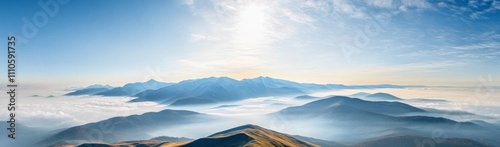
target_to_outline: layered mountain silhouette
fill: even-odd
[[[364,114],[381,115],[396,115],[408,113],[419,112],[424,112],[426,111],[403,103],[398,102],[372,101],[367,101],[356,98],[352,98],[343,96],[334,96],[329,98],[319,100],[311,102],[301,106],[291,107],[282,110],[277,113],[288,115],[296,115],[305,114],[303,115],[312,114],[319,114],[336,113],[350,115]]]
[[[435,138],[416,136],[391,136],[389,137],[385,137],[353,145],[353,147],[386,147],[397,146],[406,147],[421,146],[444,147],[489,147],[489,146],[479,142],[473,140],[460,138],[451,138],[439,139],[437,142],[433,140],[437,139]]]
[[[350,95],[350,97],[358,98],[366,100],[375,101],[393,101],[404,100],[400,98],[388,93],[384,93],[380,92],[371,94],[369,93],[363,92],[360,92]]]
[[[356,98],[343,96],[313,97],[309,93],[338,89],[385,88],[400,88],[404,86],[390,85],[361,85],[349,86],[337,84],[322,84],[300,83],[267,77],[237,80],[226,77],[211,77],[199,79],[187,80],[176,83],[165,83],[152,80],[145,82],[127,84],[121,87],[114,87],[98,85],[91,86],[66,94],[75,95],[127,96],[135,97],[131,102],[152,101],[173,106],[187,106],[220,103],[209,108],[215,109],[240,106],[223,103],[254,98],[273,96],[290,96],[296,99],[315,100],[300,106],[289,107],[268,115],[256,117],[257,121],[282,122],[283,127],[307,129],[305,134],[299,133],[295,136],[288,135],[253,125],[245,125],[219,132],[212,135],[194,140],[183,138],[178,139],[167,137],[151,139],[150,133],[160,129],[180,127],[189,128],[191,124],[216,124],[224,124],[241,121],[234,118],[227,118],[189,111],[181,110],[167,110],[123,117],[115,117],[105,120],[56,131],[38,143],[42,145],[80,144],[80,146],[227,146],[374,146],[386,146],[391,143],[401,146],[418,146],[410,140],[435,139],[433,135],[438,130],[443,130],[447,141],[434,145],[439,146],[479,146],[500,144],[498,126],[480,120],[468,121],[455,121],[444,115],[436,115],[442,110],[422,109],[403,103],[408,101],[387,93],[357,93],[351,96]],[[334,140],[324,140],[298,135],[305,135],[320,138],[326,138]],[[457,113],[463,116],[467,113]],[[244,118],[249,120],[254,118]]]
[[[156,140],[170,142],[183,142],[190,141],[194,140],[194,139],[183,137],[178,137],[162,136],[158,136],[160,137],[155,137],[149,140]]]
[[[188,80],[156,90],[143,92],[136,95],[138,98],[133,100],[133,102],[142,101],[154,101],[167,104],[178,105],[200,104],[204,104],[228,101],[233,101],[251,98],[269,96],[303,94],[310,91],[325,89],[328,89],[328,86],[308,84],[301,84],[289,81],[269,78],[267,77],[260,77],[252,79],[235,80],[227,77],[212,77],[193,80]]]
[[[335,142],[323,140],[297,135],[289,135],[271,130],[255,125],[251,125],[250,124],[233,128],[209,135],[209,136],[191,141],[192,140],[170,141],[165,141],[154,139],[149,140],[127,141],[118,142],[109,144],[105,143],[86,143],[78,145],[77,147],[244,147],[242,146],[249,147],[391,147],[395,146],[400,147],[426,146],[445,147],[488,147],[488,145],[469,139],[457,138],[447,138],[437,142],[433,141],[435,138],[408,135],[402,136],[387,136],[381,137],[367,141],[350,145],[346,145]]]
[[[49,145],[78,144],[82,147],[87,146],[179,146],[195,147],[200,146],[345,146],[344,144],[351,146],[374,146],[387,145],[379,142],[401,143],[401,146],[414,145],[409,140],[427,139],[438,128],[445,128],[448,141],[437,146],[470,145],[482,146],[482,143],[493,144],[499,143],[495,139],[499,134],[490,128],[486,128],[489,124],[483,121],[480,125],[470,122],[461,122],[439,117],[417,116],[406,116],[407,113],[429,113],[424,110],[399,102],[375,101],[369,101],[342,96],[335,96],[318,100],[299,106],[285,108],[268,116],[279,116],[291,123],[308,124],[299,126],[312,129],[321,129],[322,138],[331,138],[342,143],[301,136],[293,136],[266,129],[255,125],[244,125],[216,133],[203,138],[192,140],[185,139],[181,140],[174,140],[168,137],[164,139],[159,138],[140,141],[123,141],[127,140],[136,140],[152,138],[147,133],[164,128],[201,123],[222,121],[220,117],[184,110],[167,110],[123,117],[116,117],[97,122],[74,127],[60,131],[43,140],[39,143]],[[329,130],[342,132],[341,137],[333,137],[328,135]],[[91,134],[97,130],[103,137],[100,141]],[[111,129],[105,126],[113,126]],[[89,142],[101,142],[99,143],[87,143]],[[118,142],[111,144],[105,143]]]
[[[347,147],[346,145],[332,141],[325,140],[313,138],[311,137],[302,136],[298,135],[293,135],[293,137],[315,144],[321,147]]]
[[[393,95],[386,93],[379,93],[381,92],[372,94],[366,96],[365,98],[371,100],[402,100],[402,99]]]
[[[97,84],[95,85],[91,85],[81,89],[79,89],[75,91],[65,94],[65,95],[69,96],[86,95],[92,95],[109,90],[113,88],[112,86],[106,85],[101,85]]]
[[[132,142],[136,143],[131,145],[150,146],[175,147],[242,147],[244,146],[249,147],[314,147],[319,146],[314,144],[294,137],[289,135],[271,130],[255,125],[250,125],[246,125],[240,126],[216,133],[206,137],[202,138],[189,142],[161,142],[153,140],[141,141],[135,141],[121,142],[112,144],[92,143],[88,143],[79,145],[78,147],[110,147],[122,145]]]
[[[316,97],[308,95],[302,95],[294,97],[297,99],[306,99],[304,100],[311,99],[318,99],[321,97]]]
[[[328,98],[319,100],[308,103],[301,106],[289,107],[275,113],[272,115],[279,115],[291,119],[315,118],[318,117],[329,119],[336,121],[342,121],[354,123],[369,123],[375,126],[378,121],[381,124],[390,124],[394,126],[403,126],[401,127],[416,126],[422,127],[426,126],[433,127],[444,125],[450,127],[454,125],[460,124],[462,129],[483,129],[480,126],[470,122],[459,122],[444,118],[439,117],[419,116],[399,116],[408,113],[424,113],[427,111],[399,102],[373,101],[367,101],[356,98],[352,98],[343,96],[335,96]]]
[[[109,96],[132,96],[138,93],[148,90],[156,90],[163,87],[171,85],[173,83],[168,83],[160,82],[150,79],[152,80],[150,80],[146,82],[142,82],[130,83],[125,85],[121,87],[114,88],[109,90],[98,93],[94,94],[96,95]]]
[[[259,126],[253,125],[244,125],[216,133],[207,137],[198,139],[183,146],[188,147],[214,146],[274,146],[278,147],[293,146],[309,147],[318,146],[311,143],[298,139],[297,139],[292,136],[274,131],[263,128]]]
[[[147,139],[152,137],[148,135],[148,132],[167,127],[192,124],[210,121],[214,121],[216,117],[209,115],[190,111],[180,110],[173,110],[167,109],[159,112],[150,112],[139,115],[133,115],[125,117],[115,117],[101,121],[73,127],[60,131],[50,136],[39,142],[39,144],[47,145],[56,144],[78,143],[87,142],[112,142],[136,139]]]
[[[66,94],[67,96],[88,95],[112,96],[132,96],[138,93],[149,90],[156,90],[158,89],[172,84],[173,83],[169,83],[159,82],[155,80],[152,79],[146,82],[140,82],[125,84],[124,86],[120,87],[114,87],[107,85],[92,85]]]
[[[407,116],[404,114],[415,113],[420,113],[418,114],[429,113],[424,110],[399,102],[373,101],[368,101],[355,98],[340,96],[335,96],[328,98],[319,100],[308,103],[301,106],[290,107],[269,115],[271,117],[276,117],[292,123],[303,122],[316,123],[327,126],[334,126],[338,129],[341,128],[345,131],[347,136],[359,136],[355,141],[370,139],[387,135],[426,135],[430,134],[438,128],[445,128],[448,137],[478,139],[484,139],[489,145],[499,141],[494,141],[495,136],[500,134],[494,131],[490,128],[486,128],[471,122],[460,122],[445,118],[440,117],[418,116]],[[348,128],[364,128],[360,130],[346,129]],[[337,138],[344,141],[351,138]]]
[[[137,99],[132,100],[132,102],[147,101],[154,101],[175,106],[195,104],[205,104],[241,100],[251,98],[271,96],[283,96],[290,95],[295,96],[309,93],[335,89],[360,88],[391,87],[396,85],[367,85],[349,86],[338,84],[323,84],[301,83],[267,77],[259,77],[251,79],[236,80],[226,77],[212,77],[200,79],[187,80],[155,90],[146,91],[136,94]]]
[[[358,98],[363,98],[369,95],[372,95],[369,93],[363,92],[359,92],[351,95],[349,95],[349,97]]]
[[[190,105],[197,104],[210,104],[214,103],[241,100],[251,98],[271,96],[295,96],[315,92],[337,89],[351,89],[374,88],[401,88],[401,86],[385,84],[379,85],[356,85],[350,86],[339,84],[325,84],[299,83],[291,81],[266,77],[260,77],[249,79],[236,80],[228,77],[211,77],[199,79],[187,80],[176,83],[165,83],[152,80],[147,82],[127,84],[121,87],[111,88],[90,89],[88,88],[77,90],[66,95],[90,95],[113,96],[131,96],[138,97],[130,102],[153,101],[174,106]]]

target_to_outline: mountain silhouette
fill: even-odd
[[[230,101],[242,100],[242,99],[259,97],[270,96],[286,95],[303,94],[307,91],[312,91],[321,89],[326,87],[296,83],[289,81],[269,78],[267,77],[260,77],[252,79],[235,80],[227,77],[211,77],[202,79],[188,80],[184,81],[155,90],[146,91],[137,94],[137,99],[132,100],[132,102],[145,101],[154,101],[167,104],[176,105],[203,104]]]
[[[393,95],[386,93],[382,93],[378,92],[380,93],[376,93],[365,96],[365,99],[370,100],[402,100],[402,99]]]
[[[402,103],[398,102],[391,102],[377,101],[375,102],[371,101],[367,101],[356,98],[352,98],[343,96],[333,96],[333,97],[322,99],[305,104],[301,106],[290,107],[283,110],[277,113],[297,115],[298,114],[303,114],[334,113],[354,115],[358,113],[363,113],[375,115],[395,115],[416,112],[425,112],[425,110],[420,109],[407,104]]]
[[[212,135],[189,142],[163,142],[155,140],[132,141],[120,142],[111,144],[95,143],[87,143],[79,145],[78,147],[114,147],[122,145],[124,146],[126,145],[146,147],[158,146],[167,147],[236,147],[273,147],[317,147],[318,145],[299,139],[289,135],[271,130],[255,125],[250,125],[246,125],[240,126],[216,133]]]
[[[356,147],[385,147],[398,146],[405,147],[422,146],[445,147],[489,147],[489,146],[479,142],[473,140],[460,138],[444,138],[437,141],[433,141],[437,138],[424,137],[418,136],[391,136],[389,137],[385,137],[353,145],[351,146]]]
[[[121,87],[111,88],[105,88],[101,87],[97,89],[92,88],[82,89],[66,94],[69,95],[90,95],[113,96],[130,96],[137,97],[129,102],[153,101],[174,106],[189,105],[210,104],[222,102],[234,101],[252,98],[272,96],[295,96],[336,89],[354,89],[377,88],[401,88],[402,86],[386,84],[376,85],[356,85],[350,86],[339,84],[326,84],[300,83],[291,81],[260,76],[256,78],[237,80],[227,77],[212,77],[197,79],[185,80],[178,83],[165,83],[152,80],[145,82],[140,82],[127,84]]]
[[[97,93],[94,95],[111,96],[132,96],[138,93],[148,90],[156,90],[163,87],[171,85],[171,83],[158,82],[158,81],[152,79],[146,82],[142,82],[130,83],[125,85],[121,87],[117,87],[109,90]]]
[[[148,139],[152,137],[148,135],[148,131],[152,131],[166,127],[191,124],[213,120],[217,117],[191,111],[167,109],[159,112],[150,112],[139,115],[132,115],[124,117],[116,117],[92,123],[90,123],[65,129],[54,134],[39,142],[39,144],[47,145],[63,143],[102,142],[112,142],[136,139]]]
[[[112,86],[106,85],[94,84],[96,85],[91,85],[84,88],[79,89],[75,91],[65,94],[67,96],[87,95],[92,95],[109,90],[113,88]]]
[[[495,132],[493,128],[487,127],[492,125],[480,125],[470,122],[461,122],[442,117],[420,116],[410,115],[415,113],[422,114],[430,113],[424,110],[399,102],[373,101],[369,101],[342,96],[336,96],[315,101],[299,106],[289,107],[268,115],[270,119],[278,118],[286,122],[295,123],[320,124],[324,127],[332,127],[341,130],[346,133],[345,136],[357,136],[356,140],[355,138],[342,136],[335,138],[344,141],[343,143],[350,142],[358,142],[366,139],[388,135],[426,135],[430,134],[438,128],[449,128],[446,135],[452,137],[474,139],[483,139],[485,143],[492,144],[496,143],[493,136],[498,136],[499,132]],[[358,130],[347,128],[363,128]],[[382,132],[375,132],[378,130],[385,130]]]

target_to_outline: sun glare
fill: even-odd
[[[259,40],[265,28],[264,24],[265,24],[266,15],[263,8],[264,7],[252,5],[247,7],[242,11],[241,11],[239,15],[239,19],[237,29],[239,35],[237,36],[242,37],[238,40],[243,41],[248,43],[252,43]]]

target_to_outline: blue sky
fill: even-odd
[[[32,38],[23,35],[23,18],[33,22],[33,16],[46,11],[35,1],[0,1],[1,28],[0,33],[4,36],[15,34],[28,40],[18,46],[19,81],[26,84],[50,84],[83,85],[98,83],[120,85],[128,82],[143,81],[152,78],[162,81],[174,82],[186,79],[214,76],[227,76],[239,79],[260,76],[269,76],[303,82],[357,84],[377,84],[381,83],[452,86],[476,86],[482,77],[490,77],[489,85],[500,85],[500,29],[500,0],[469,1],[383,0],[353,1],[343,0],[278,0],[274,1],[260,0],[243,1],[201,0],[157,0],[143,1],[121,0],[72,0],[65,4],[58,3],[60,9],[53,17],[49,16],[46,24],[37,27],[38,31]]]

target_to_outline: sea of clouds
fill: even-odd
[[[313,99],[305,100],[301,100],[290,97],[263,97],[228,103],[202,106],[197,106],[173,107],[153,102],[143,102],[129,103],[130,97],[112,97],[90,96],[62,96],[66,91],[61,91],[53,92],[54,94],[46,93],[39,95],[35,92],[33,93],[25,92],[17,102],[16,115],[17,122],[27,126],[51,129],[63,128],[102,120],[117,116],[124,116],[160,111],[164,109],[175,109],[188,110],[227,117],[245,117],[262,115],[275,112],[290,106],[298,106],[315,100]],[[384,92],[389,93],[407,100],[418,99],[439,99],[449,101],[446,102],[401,101],[422,108],[429,108],[441,110],[466,111],[478,115],[490,117],[489,121],[495,123],[499,123],[500,117],[500,90],[496,89],[489,91],[479,91],[475,88],[437,87],[419,87],[417,88],[389,89],[372,89],[340,90],[311,94],[312,96],[323,97],[328,97],[334,95],[351,95],[358,92],[365,92],[369,93]],[[463,116],[455,117],[461,121],[474,120],[476,117]],[[9,111],[1,111],[0,116],[8,116]],[[0,105],[7,106],[8,101],[0,101]]]

